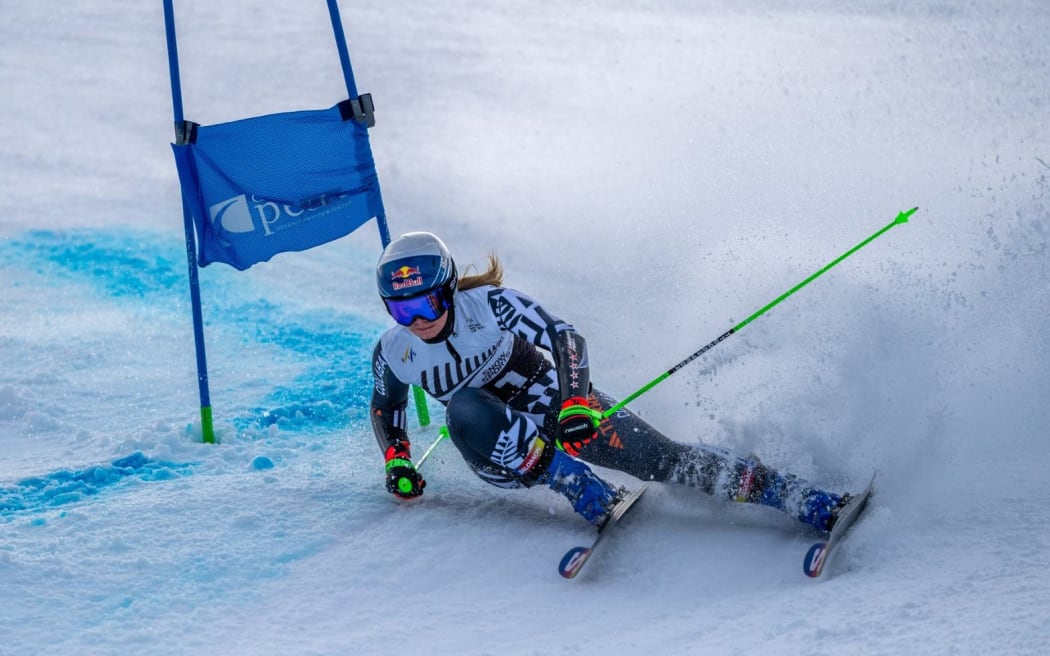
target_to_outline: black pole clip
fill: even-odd
[[[360,95],[357,99],[349,99],[341,102],[338,104],[343,121],[353,119],[369,128],[374,127],[375,123],[374,112],[374,105],[370,93]]]
[[[195,143],[197,138],[197,131],[200,126],[196,123],[188,120],[184,120],[175,124],[175,141],[176,145],[185,145]]]

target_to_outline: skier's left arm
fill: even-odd
[[[577,456],[581,448],[597,436],[597,429],[601,420],[601,412],[591,407],[588,398],[590,394],[589,367],[586,342],[584,338],[570,328],[556,332],[552,353],[558,378],[562,402],[559,417],[559,432],[556,445],[571,456]]]
[[[591,408],[588,399],[590,392],[589,362],[586,341],[570,324],[548,312],[533,299],[515,290],[500,289],[489,298],[501,325],[537,346],[551,353],[557,375],[561,397],[561,410],[559,416],[559,432],[556,445],[570,455],[576,456],[582,446],[594,438],[601,416],[600,412]]]

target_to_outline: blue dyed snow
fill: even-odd
[[[16,482],[14,486],[0,488],[0,516],[22,511],[51,508],[82,501],[118,484],[131,480],[152,481],[163,481],[191,474],[193,465],[189,463],[178,463],[152,459],[138,452],[104,465],[93,466],[80,470],[60,470],[41,476],[27,478]]]
[[[4,262],[9,263],[21,260],[32,270],[43,272],[42,265],[47,266],[47,275],[57,274],[67,279],[74,279],[100,286],[108,294],[115,297],[143,298],[148,296],[167,295],[174,299],[177,293],[186,289],[185,249],[179,249],[176,241],[163,247],[158,243],[159,235],[143,231],[79,229],[66,231],[36,230],[28,231],[7,241],[4,247]]]
[[[252,460],[252,467],[257,470],[266,470],[274,468],[274,464],[272,460],[265,456],[258,456]]]
[[[339,430],[365,417],[371,394],[371,351],[382,327],[348,313],[332,311],[291,312],[265,299],[243,300],[244,292],[232,284],[219,284],[207,291],[206,303],[223,307],[223,312],[209,313],[209,323],[233,327],[251,342],[270,344],[308,359],[311,364],[294,380],[277,386],[244,416],[231,419],[236,429],[250,434],[274,425],[281,430],[308,432]],[[161,306],[185,312],[189,321],[185,250],[180,242],[160,233],[119,228],[63,230],[32,230],[0,243],[0,262],[95,286],[107,295],[146,306],[152,311]],[[192,363],[193,353],[187,353],[187,360]],[[225,281],[244,279],[228,276]]]
[[[274,425],[283,430],[306,431],[326,431],[345,428],[355,419],[363,418],[370,401],[372,385],[371,368],[371,354],[377,335],[373,332],[362,332],[353,328],[362,321],[351,316],[328,311],[315,311],[289,316],[265,302],[258,302],[254,307],[242,308],[241,315],[251,318],[255,342],[271,344],[319,362],[298,376],[291,384],[279,386],[270,393],[266,400],[267,405],[254,408],[250,416],[235,419],[234,423],[240,431]],[[274,322],[271,317],[282,317]]]

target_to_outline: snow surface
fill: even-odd
[[[169,144],[173,136],[161,3],[3,2],[0,175],[0,654],[1050,654],[1050,393],[1050,277],[1047,242],[1050,219],[1050,5],[1040,1],[553,2],[538,0],[341,3],[359,88],[376,99],[378,124],[371,134],[393,232],[430,228],[445,237],[462,266],[495,251],[505,260],[510,285],[530,292],[588,336],[596,384],[622,398],[913,206],[920,212],[631,405],[672,436],[727,446],[836,489],[856,489],[879,469],[879,491],[826,582],[805,578],[800,561],[813,535],[774,511],[713,501],[686,489],[658,486],[624,532],[573,582],[557,576],[557,559],[591,532],[552,491],[497,491],[473,477],[447,443],[426,463],[427,495],[403,506],[384,493],[379,456],[368,424],[369,352],[388,320],[371,291],[379,240],[373,227],[304,254],[284,254],[243,274],[217,264],[201,271],[213,400],[221,445],[201,445],[179,195]],[[177,1],[186,116],[203,123],[334,104],[345,95],[323,2]],[[434,425],[413,431],[418,454],[437,435]]]

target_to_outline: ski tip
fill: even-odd
[[[569,550],[562,559],[559,565],[559,572],[563,578],[571,579],[575,577],[588,557],[591,551],[589,547],[578,546]]]
[[[803,565],[803,569],[806,575],[812,578],[816,578],[820,576],[822,572],[828,550],[828,542],[820,542],[812,545],[806,555]]]

